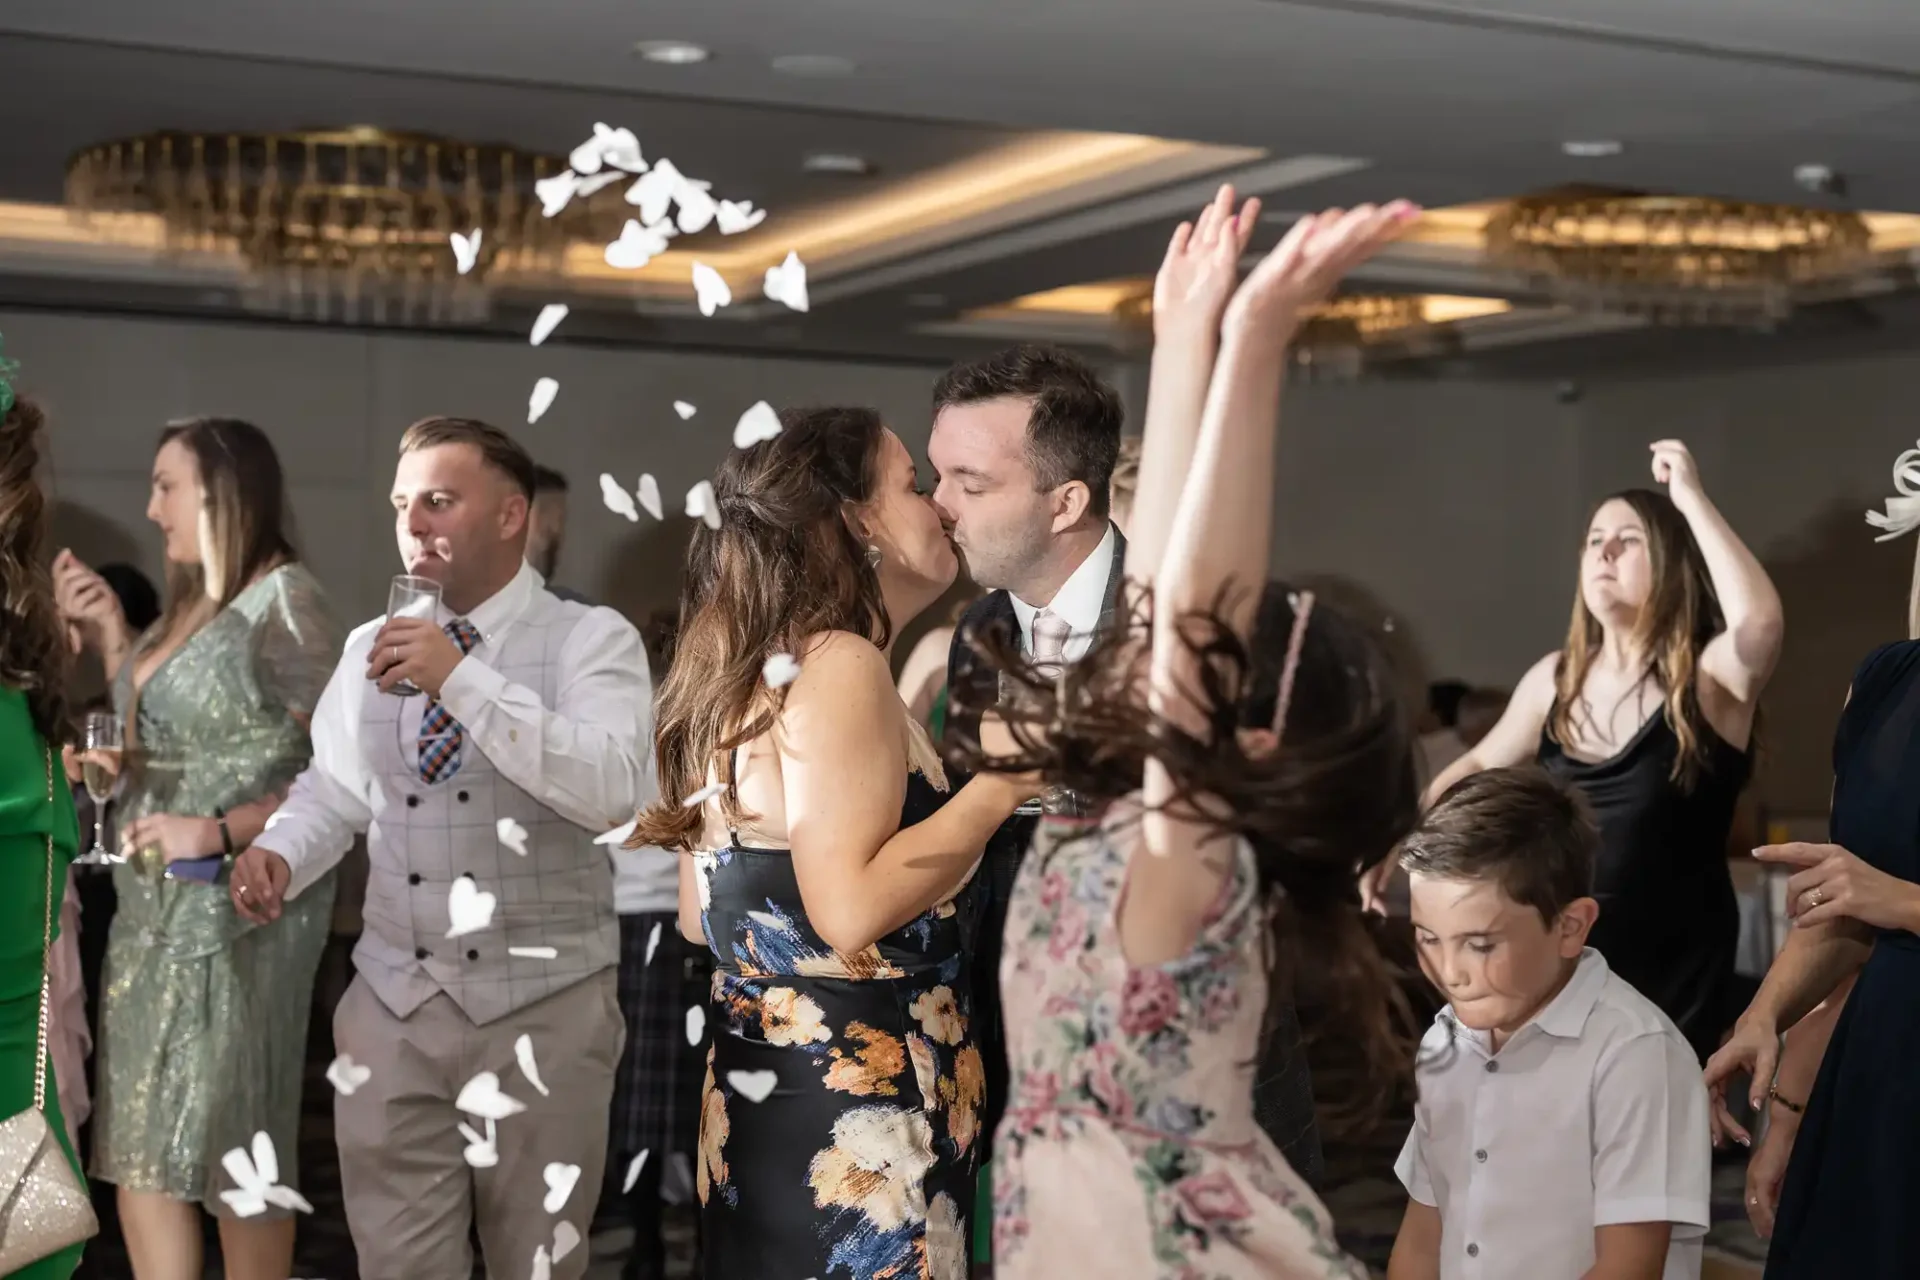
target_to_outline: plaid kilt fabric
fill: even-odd
[[[697,1148],[700,1099],[709,1031],[695,1047],[686,1038],[686,1012],[691,1006],[707,1006],[712,962],[707,949],[687,943],[679,934],[674,912],[620,915],[621,954],[618,975],[619,1001],[628,1032],[625,1051],[616,1076],[610,1120],[609,1174],[615,1177],[640,1150],[650,1151],[649,1161],[664,1164],[676,1151],[691,1160]],[[657,926],[660,937],[650,964],[647,960],[648,940]]]

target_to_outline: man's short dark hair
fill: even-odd
[[[1399,844],[1398,863],[1407,872],[1441,879],[1496,882],[1510,901],[1535,908],[1550,926],[1572,901],[1591,896],[1600,835],[1584,795],[1536,767],[1488,770],[1472,775],[1450,788]]]
[[[536,465],[525,449],[506,432],[478,420],[452,417],[434,416],[417,421],[405,430],[398,451],[403,455],[429,448],[455,444],[471,445],[480,451],[485,462],[511,479],[531,503],[536,490]]]
[[[534,468],[534,476],[533,491],[536,495],[544,493],[568,493],[569,486],[565,475],[557,470],[537,463]]]
[[[1025,344],[949,369],[935,385],[933,401],[935,415],[947,407],[1007,398],[1029,401],[1028,452],[1040,490],[1050,490],[1075,479],[1089,486],[1091,514],[1100,517],[1108,515],[1111,477],[1118,456],[1124,413],[1120,397],[1089,364],[1064,351],[1043,345]]]

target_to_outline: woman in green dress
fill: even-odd
[[[167,428],[156,454],[148,516],[164,534],[169,573],[167,609],[145,636],[131,635],[109,586],[68,552],[54,562],[61,607],[114,675],[114,703],[127,728],[120,831],[128,861],[115,868],[118,909],[111,928],[103,989],[92,1173],[117,1186],[120,1218],[136,1280],[198,1280],[202,1264],[200,1206],[217,1216],[228,1280],[287,1280],[293,1262],[294,1221],[283,1209],[239,1219],[219,1196],[234,1187],[221,1158],[264,1131],[275,1145],[282,1185],[294,1186],[303,1066],[314,979],[330,927],[334,889],[331,876],[300,896],[274,924],[256,928],[237,918],[224,885],[165,876],[166,864],[246,849],[310,758],[309,720],[338,655],[344,636],[315,579],[296,561],[283,527],[284,488],[279,462],[264,432],[242,421],[199,418]]]
[[[49,1060],[36,1061],[48,913],[57,921],[60,903],[47,898],[62,893],[78,839],[71,794],[64,784],[48,789],[51,754],[66,735],[64,640],[42,554],[46,506],[35,477],[42,417],[30,402],[16,402],[0,364],[0,544],[0,595],[6,606],[0,621],[0,1119],[33,1107],[36,1072],[45,1080],[45,1113],[51,1129],[79,1173],[59,1110]],[[11,1273],[5,1280],[66,1280],[78,1264],[82,1246],[76,1245]],[[54,867],[47,868],[49,831]]]

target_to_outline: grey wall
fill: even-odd
[[[1896,356],[1746,371],[1597,382],[1577,404],[1560,404],[1550,383],[1442,381],[1295,386],[1288,395],[1280,462],[1274,562],[1390,628],[1413,687],[1442,675],[1505,687],[1562,636],[1574,587],[1577,543],[1592,503],[1611,490],[1647,482],[1646,443],[1673,434],[1693,445],[1709,490],[1776,575],[1789,609],[1786,657],[1767,702],[1765,798],[1788,813],[1824,811],[1832,724],[1854,664],[1873,645],[1903,635],[1909,545],[1875,546],[1861,513],[1886,497],[1892,459],[1920,433],[1910,389],[1920,386],[1920,357]],[[541,460],[568,473],[575,485],[562,578],[637,616],[672,602],[688,523],[678,512],[681,495],[723,457],[735,417],[757,398],[783,404],[859,401],[877,405],[917,454],[924,450],[932,368],[498,342],[457,338],[0,311],[7,354],[22,363],[21,384],[51,411],[60,538],[90,560],[132,559],[158,575],[159,544],[143,517],[152,440],[165,419],[197,413],[230,413],[260,422],[281,448],[304,554],[353,619],[378,613],[396,560],[385,500],[399,430],[428,412],[469,413],[512,427]],[[596,475],[606,469],[630,484],[646,469],[660,479],[669,519],[632,525],[600,506]],[[526,392],[542,373],[560,379],[559,400],[536,427],[524,427]],[[1144,403],[1143,371],[1115,369],[1132,414]],[[670,409],[674,398],[695,402],[700,413],[685,424]]]

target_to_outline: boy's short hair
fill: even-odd
[[[1495,881],[1510,901],[1535,908],[1549,927],[1574,900],[1591,896],[1600,836],[1589,805],[1580,792],[1536,767],[1487,770],[1470,776],[1449,789],[1399,844],[1398,864],[1410,874],[1462,881]]]

